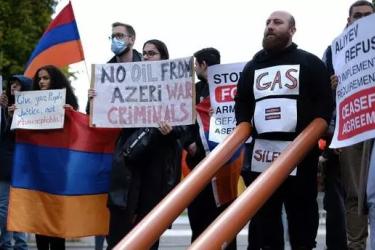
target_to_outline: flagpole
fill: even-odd
[[[79,32],[78,23],[78,19],[75,17],[73,5],[73,1],[71,0],[69,0],[69,3],[71,3],[72,8],[75,19],[77,26],[77,31],[80,38],[81,46],[81,50],[82,56],[84,59],[84,63],[86,71],[86,75],[89,83],[89,88],[93,88],[94,86],[93,78],[92,80],[89,73],[89,67],[88,67],[84,53],[83,45],[84,43],[82,37]],[[93,108],[93,102],[92,100],[88,100],[90,101],[90,110],[94,109]],[[91,127],[92,125],[92,115],[90,115],[90,119],[89,121]],[[90,114],[92,113],[91,111]]]
[[[75,19],[77,26],[77,31],[79,35],[79,37],[81,41],[81,52],[82,56],[84,59],[84,63],[86,70],[87,79],[90,81],[90,77],[87,64],[85,59],[83,45],[84,43],[83,42],[82,35],[81,37],[79,32],[78,25],[78,20],[76,17]],[[73,1],[71,0],[69,0],[69,3],[71,3],[74,16],[74,17],[76,16],[74,12],[73,3]]]

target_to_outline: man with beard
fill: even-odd
[[[137,51],[133,48],[135,41],[136,37],[136,33],[134,29],[131,25],[119,22],[112,23],[112,33],[109,38],[111,41],[111,49],[114,55],[107,63],[121,63],[142,61],[142,54]],[[124,216],[124,212],[118,208],[113,200],[109,198],[108,204],[111,218],[110,225],[110,231],[107,237],[108,245],[112,247],[122,238],[118,236],[117,232],[121,232],[122,226],[127,223],[115,223],[122,221]],[[89,114],[90,112],[90,100],[96,96],[96,93],[95,89],[91,88],[88,91],[88,101],[86,107],[86,113]],[[104,236],[95,236],[95,249],[103,249],[104,240]],[[118,173],[112,173],[112,177],[120,174]],[[113,185],[111,182],[111,189]],[[120,197],[123,194],[119,194]]]
[[[114,55],[107,63],[118,63],[135,62],[142,61],[143,55],[133,48],[136,37],[136,33],[134,29],[131,25],[119,22],[112,23],[112,33],[109,38],[111,41],[111,49]],[[90,88],[88,91],[88,99],[86,107],[86,113],[89,114],[90,112],[90,101],[96,94],[95,89]]]
[[[317,57],[300,49],[292,42],[292,38],[296,31],[295,21],[292,15],[283,11],[276,11],[267,19],[263,42],[263,50],[259,51],[249,63],[245,66],[238,84],[237,94],[235,100],[235,110],[237,123],[245,122],[253,124],[253,135],[252,149],[250,153],[251,175],[252,181],[270,165],[271,161],[275,159],[298,135],[310,122],[319,117],[324,119],[329,123],[333,109],[332,94],[330,89],[329,76],[323,62]],[[319,220],[317,201],[317,179],[318,147],[308,153],[296,169],[274,193],[252,219],[249,228],[249,249],[284,249],[283,226],[281,216],[283,204],[287,213],[290,243],[293,250],[312,249],[317,245],[315,241]]]
[[[224,170],[220,170],[219,172],[225,171],[225,176],[231,178],[222,178],[215,176],[212,180],[198,195],[191,203],[188,207],[188,216],[192,232],[191,243],[215,220],[218,215],[225,210],[236,197],[237,193],[224,197],[221,192],[223,186],[226,190],[226,194],[230,193],[231,187],[237,187],[237,182],[234,182],[232,176],[235,174],[228,165]],[[197,110],[206,107],[205,112],[207,118],[209,111],[209,87],[207,79],[207,75],[208,67],[213,65],[220,64],[220,54],[218,50],[214,48],[204,48],[194,53],[195,61],[195,71],[197,76],[200,81],[195,85]],[[187,150],[186,163],[189,169],[192,169],[209,153],[210,147],[206,138],[203,134],[203,117],[201,117],[201,112],[197,112],[197,121],[194,125],[189,126],[189,130],[184,138],[184,146]],[[236,241],[235,239],[225,248],[229,250],[236,250]],[[239,174],[238,171],[236,180],[238,180]]]

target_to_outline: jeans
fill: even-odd
[[[344,199],[345,195],[341,175],[341,167],[339,163],[338,155],[336,155],[332,152],[329,153],[331,154],[327,154],[327,161],[323,163],[323,168],[325,188],[325,193],[323,201],[324,207],[327,213],[326,216],[326,245],[328,250],[347,250],[346,219],[346,213]]]
[[[375,146],[373,146],[371,154],[370,165],[368,177],[367,188],[367,200],[369,211],[370,232],[370,243],[371,249],[375,249]]]
[[[364,143],[363,142],[342,148],[339,156],[342,174],[343,185],[345,193],[346,222],[347,230],[348,250],[361,250],[366,249],[366,244],[368,233],[368,216],[363,214],[358,213],[360,185],[361,181],[360,170],[362,162],[362,156]]]
[[[26,250],[28,249],[26,239],[26,235],[25,233],[17,232],[10,232],[6,230],[7,213],[9,198],[9,192],[10,184],[7,182],[0,181],[0,232],[1,230],[0,239],[0,249],[5,250],[12,250],[10,249],[19,250]],[[12,248],[11,244],[12,238],[14,239],[15,243],[14,247]]]
[[[103,250],[104,243],[105,237],[106,236],[95,236],[95,250]]]

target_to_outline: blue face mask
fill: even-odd
[[[120,55],[123,51],[124,52],[127,47],[127,45],[125,41],[121,39],[119,39],[115,37],[112,40],[111,48],[112,52],[116,55]]]

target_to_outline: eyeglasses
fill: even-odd
[[[108,37],[109,40],[111,40],[115,38],[120,39],[122,39],[126,37],[130,37],[129,35],[122,33],[115,33]]]
[[[161,54],[157,52],[150,50],[152,51],[143,51],[143,56],[146,56],[147,54],[148,57],[152,57],[156,55]]]

